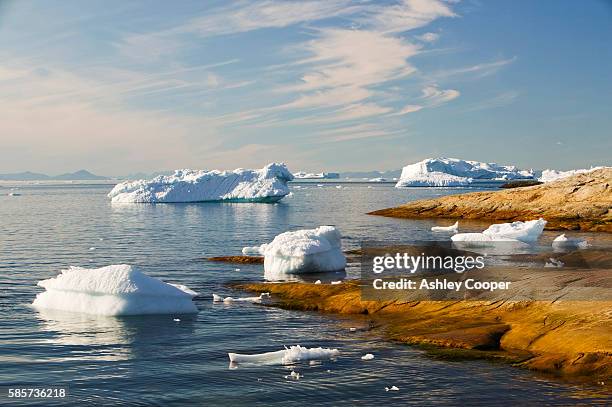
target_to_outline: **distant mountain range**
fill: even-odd
[[[96,175],[86,170],[80,170],[72,173],[66,173],[54,176],[50,176],[45,174],[32,172],[28,171],[24,172],[8,174],[0,174],[0,180],[13,181],[34,181],[57,180],[107,180],[111,179],[108,177]]]

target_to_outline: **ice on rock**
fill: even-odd
[[[553,248],[558,249],[570,249],[574,248],[583,249],[588,247],[588,242],[582,239],[574,238],[568,238],[565,234],[561,234],[553,240],[552,244]]]
[[[395,187],[420,187],[424,186],[445,187],[452,187],[469,186],[476,180],[500,180],[533,179],[535,173],[531,170],[521,170],[513,166],[504,166],[493,163],[488,163],[441,157],[443,158],[430,158],[404,167],[397,183]]]
[[[339,355],[338,349],[324,348],[320,347],[316,348],[309,348],[296,345],[282,350],[257,354],[246,354],[228,353],[229,358],[231,363],[236,364],[246,363],[253,364],[290,364],[301,361],[332,359]]]
[[[266,274],[270,276],[288,274],[295,274],[313,272],[323,272],[344,270],[346,263],[346,259],[341,249],[341,234],[334,226],[321,226],[315,229],[308,229],[282,233],[276,236],[272,242],[256,247],[246,247],[241,251],[245,254],[259,254],[264,256],[264,269]]]
[[[287,183],[292,180],[293,176],[284,164],[271,163],[259,170],[239,169],[232,171],[177,170],[173,175],[156,177],[151,180],[125,181],[116,185],[108,195],[114,203],[164,203],[220,201],[245,202],[277,202],[290,192]]]
[[[481,233],[459,233],[451,237],[451,241],[473,244],[493,244],[496,242],[506,242],[519,244],[530,244],[536,242],[542,233],[547,222],[541,219],[523,222],[519,221],[510,223],[496,224],[492,225]]]
[[[453,233],[457,233],[458,231],[458,221],[453,224],[453,225],[445,227],[437,226],[432,227],[430,231],[436,232]]]
[[[188,288],[183,289],[155,278],[147,276],[131,265],[111,265],[102,268],[92,269],[73,267],[63,271],[57,277],[41,281],[37,284],[47,290],[37,295],[32,305],[37,308],[110,316],[125,315],[194,313],[198,311],[191,298],[198,294]]]
[[[550,261],[545,263],[544,267],[549,268],[560,268],[564,266],[564,263],[560,260],[558,260],[554,258],[549,258]]]

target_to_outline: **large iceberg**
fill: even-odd
[[[93,269],[74,267],[62,271],[57,277],[41,281],[37,284],[47,290],[38,294],[32,305],[36,308],[57,310],[90,314],[111,316],[126,315],[195,313],[198,311],[192,299],[197,293],[181,285],[173,285],[145,275],[133,266],[122,264]]]
[[[588,169],[580,169],[564,171],[554,170],[549,169],[543,170],[538,178],[538,180],[545,183],[560,180],[572,176],[580,174],[588,173],[606,167],[595,167]]]
[[[499,180],[534,179],[534,174],[533,170],[521,170],[514,166],[504,166],[493,163],[487,163],[450,158],[429,158],[419,162],[405,166],[395,187],[412,187],[425,186],[450,187],[469,186],[477,180]]]
[[[229,358],[231,363],[236,364],[242,363],[259,364],[292,364],[299,361],[316,360],[329,359],[334,358],[339,355],[338,349],[322,348],[323,347],[313,348],[309,348],[296,345],[282,350],[257,354],[246,354],[228,353]]]
[[[284,164],[271,163],[259,170],[239,169],[232,171],[177,170],[173,175],[165,176],[161,175],[150,180],[127,181],[117,184],[108,195],[115,203],[165,203],[188,202],[223,201],[242,202],[277,202],[290,193],[287,182],[293,180],[293,176]]]
[[[519,221],[510,223],[496,224],[492,225],[481,233],[459,233],[451,237],[452,242],[460,242],[466,244],[495,244],[495,242],[504,242],[522,244],[530,244],[536,242],[542,233],[547,222],[541,219],[523,222]]]
[[[282,233],[276,236],[272,242],[256,247],[243,247],[243,254],[259,254],[264,256],[264,269],[267,274],[293,274],[311,272],[325,272],[343,270],[346,265],[346,259],[341,248],[341,234],[334,226],[321,226],[315,229],[308,229]]]

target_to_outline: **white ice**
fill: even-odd
[[[256,364],[290,364],[301,361],[332,359],[339,355],[338,349],[324,348],[320,347],[316,348],[309,348],[296,345],[282,350],[257,354],[246,354],[228,353],[229,358],[231,363],[239,364],[243,363]]]
[[[266,298],[270,297],[270,293],[263,293],[259,295],[261,296],[255,297],[245,297],[239,298],[227,297],[223,297],[213,293],[213,302],[222,302],[225,304],[231,304],[235,302],[243,302],[260,303]]]
[[[589,245],[587,241],[583,239],[575,238],[568,238],[565,234],[561,234],[554,239],[552,243],[553,248],[558,249],[574,249],[572,248],[584,249],[588,247]]]
[[[546,262],[544,267],[549,268],[560,268],[564,266],[564,263],[560,260],[558,260],[554,258],[549,258],[549,262]]]
[[[41,281],[37,284],[47,290],[37,295],[32,305],[36,308],[58,310],[90,314],[115,316],[117,315],[166,314],[195,313],[198,311],[191,298],[198,294],[188,288],[183,289],[155,278],[147,276],[131,265],[111,265],[102,268],[92,269],[73,267],[63,271],[56,277]]]
[[[560,180],[574,175],[588,173],[605,167],[598,166],[600,167],[593,167],[589,169],[578,169],[565,171],[553,170],[549,169],[543,170],[538,180],[545,183]]]
[[[399,388],[398,387],[394,385],[394,386],[389,387],[385,387],[385,391],[399,391]]]
[[[259,170],[239,169],[232,171],[177,170],[172,176],[159,176],[151,180],[126,181],[116,185],[108,195],[114,203],[162,203],[185,202],[225,201],[262,202],[277,202],[290,192],[287,183],[292,180],[293,176],[284,164],[271,163]]]
[[[441,157],[443,158],[431,158],[412,164],[405,166],[395,187],[417,187],[421,186],[452,187],[467,186],[471,184],[476,180],[499,180],[534,179],[534,172],[531,170],[521,170],[513,166],[504,166],[493,163],[488,163]]]
[[[430,231],[436,232],[453,233],[457,233],[458,231],[458,221],[453,224],[453,225],[445,227],[437,226],[432,227]]]
[[[341,234],[334,226],[321,226],[315,229],[308,229],[282,233],[276,236],[272,242],[256,247],[246,247],[241,251],[245,254],[258,254],[264,256],[264,269],[267,276],[271,279],[275,276],[287,274],[295,274],[313,272],[342,271],[346,265],[346,259],[341,248]]]
[[[374,359],[374,355],[369,353],[366,354],[361,357],[362,360],[370,360]]]
[[[459,233],[451,237],[452,242],[460,242],[474,244],[495,244],[495,242],[505,242],[521,244],[530,244],[536,242],[542,233],[547,222],[541,219],[523,222],[519,221],[510,223],[496,224],[492,225],[481,233]]]

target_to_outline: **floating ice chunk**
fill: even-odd
[[[245,255],[261,255],[260,247],[258,246],[252,246],[248,247],[244,247],[241,252]]]
[[[429,186],[448,187],[469,186],[476,180],[499,180],[530,179],[534,179],[534,172],[530,170],[520,170],[514,166],[504,166],[493,163],[487,163],[450,158],[430,158],[404,167],[397,183],[395,187]]]
[[[346,265],[346,259],[341,249],[341,234],[334,226],[321,226],[315,229],[308,229],[282,233],[276,236],[272,242],[257,247],[246,247],[241,251],[246,254],[256,253],[264,256],[264,271],[269,275],[294,274],[312,272],[338,271],[344,269]]]
[[[539,219],[525,222],[519,221],[510,223],[496,224],[492,225],[481,233],[460,233],[451,237],[452,242],[460,242],[474,244],[495,244],[495,242],[503,242],[514,243],[518,245],[534,243],[540,236],[547,222],[543,219]]]
[[[174,318],[173,321],[175,322],[179,322],[182,321],[178,318]]]
[[[372,178],[367,181],[369,182],[384,182],[388,181],[384,178],[382,177],[378,177],[376,178]]]
[[[238,272],[242,270],[240,268],[236,268],[235,267],[234,271]]]
[[[90,247],[89,250],[91,251],[96,250],[96,247]]]
[[[196,313],[197,309],[192,300],[196,293],[190,290],[183,290],[177,287],[146,275],[131,265],[112,265],[92,270],[75,266],[63,271],[57,277],[41,281],[37,284],[47,290],[38,294],[32,305],[36,308],[43,309],[51,309],[100,315],[124,315]]]
[[[564,266],[564,263],[561,261],[553,258],[549,258],[550,261],[545,263],[545,266],[543,267],[550,268],[560,268]]]
[[[290,374],[291,375],[285,375],[284,378],[287,379],[293,379],[298,380],[303,376],[299,373],[292,370]]]
[[[398,387],[394,385],[394,386],[389,387],[385,387],[385,391],[399,391],[399,388]]]
[[[20,193],[12,192],[7,195],[9,196],[15,197],[17,196],[21,196],[21,194]]]
[[[290,192],[286,183],[294,178],[284,164],[272,163],[261,169],[257,170],[237,169],[233,171],[216,171],[178,170],[171,176],[159,176],[151,180],[128,181],[117,184],[108,195],[114,203],[161,203],[184,202],[224,201],[253,202],[277,202]]]
[[[374,359],[374,355],[369,353],[366,354],[361,357],[362,360],[370,360]]]
[[[316,348],[309,348],[296,345],[278,351],[247,355],[247,354],[228,353],[229,358],[231,363],[240,364],[240,363],[261,364],[290,364],[301,361],[332,359],[339,355],[338,349],[324,348],[320,347]]]
[[[356,332],[357,330],[358,329],[354,327],[350,327],[349,330],[351,332]]]
[[[565,234],[561,234],[553,240],[552,244],[553,248],[561,248],[559,249],[572,248],[584,249],[589,246],[588,242],[585,240],[577,238],[567,238]]]
[[[436,232],[440,232],[457,233],[458,231],[458,221],[453,224],[453,225],[445,227],[437,226],[432,227],[430,231]]]
[[[235,302],[243,302],[260,303],[266,298],[270,297],[270,293],[262,293],[257,297],[245,297],[239,298],[227,297],[223,297],[213,293],[213,302],[222,302],[225,304],[231,304]]]

